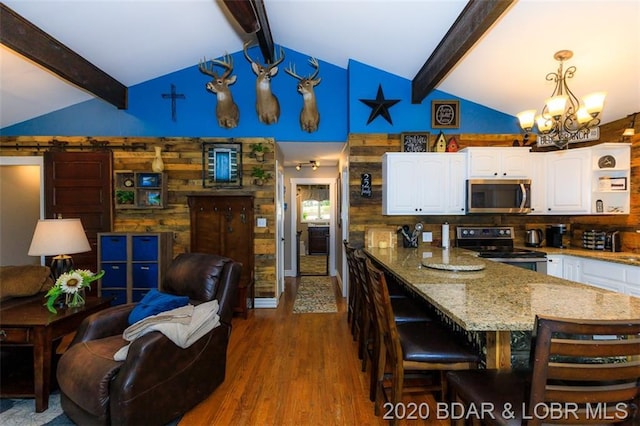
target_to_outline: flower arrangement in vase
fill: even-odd
[[[86,287],[90,289],[90,283],[99,279],[104,275],[105,271],[100,271],[100,273],[96,274],[88,270],[71,270],[58,277],[53,287],[46,293],[45,297],[47,300],[45,305],[50,312],[57,313],[54,305],[56,301],[61,295],[65,294],[65,304],[69,307],[74,308],[84,306],[85,302],[85,297],[84,295]]]

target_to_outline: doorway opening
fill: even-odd
[[[334,275],[335,263],[335,229],[336,217],[335,178],[295,178],[291,180],[293,193],[296,197],[292,201],[291,227],[293,236],[291,258],[295,260],[295,275]]]
[[[299,266],[298,275],[329,275],[328,262],[330,248],[329,243],[329,220],[331,216],[331,207],[329,184],[308,185],[298,185],[296,191],[296,203],[298,207],[297,234],[299,238]]]

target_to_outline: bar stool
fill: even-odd
[[[445,375],[445,371],[476,368],[479,361],[479,356],[466,347],[452,339],[451,333],[435,321],[396,323],[394,318],[390,299],[386,285],[384,273],[376,268],[368,259],[366,263],[376,314],[380,343],[377,363],[375,401],[374,409],[377,416],[384,401],[389,402],[394,406],[399,402],[405,390],[424,392],[440,392],[443,399],[447,393]],[[392,386],[385,386],[385,381],[389,381]],[[398,419],[392,419],[390,423],[395,424]],[[434,379],[436,371],[438,377]]]
[[[544,423],[573,424],[611,424],[640,425],[640,398],[640,319],[619,321],[609,320],[585,320],[554,318],[538,315],[536,319],[536,334],[532,352],[532,371],[477,370],[448,372],[447,378],[450,385],[452,397],[468,406],[485,407],[482,418],[469,418],[476,423],[502,425],[522,425],[526,415],[527,425],[538,425]]]

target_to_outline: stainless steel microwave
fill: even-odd
[[[531,211],[531,179],[469,179],[467,182],[467,213],[500,213],[525,214]]]

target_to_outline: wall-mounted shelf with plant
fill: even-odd
[[[269,151],[269,147],[261,142],[259,143],[250,144],[250,150],[251,148],[250,156],[255,158],[257,161],[262,162],[264,161],[264,155]]]
[[[115,172],[115,209],[152,209],[165,208],[167,188],[166,173],[121,171],[123,172]]]
[[[260,186],[264,185],[270,178],[271,180],[271,174],[263,169],[262,166],[254,166],[251,175],[254,179],[254,184]]]

